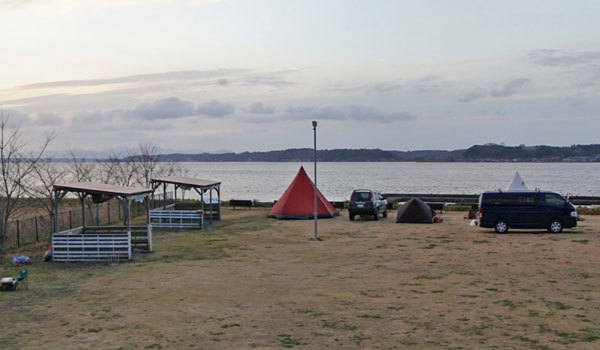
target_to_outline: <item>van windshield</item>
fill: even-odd
[[[560,207],[565,206],[566,203],[564,199],[560,196],[556,194],[552,194],[548,193],[550,194],[544,194],[546,204],[552,206]]]

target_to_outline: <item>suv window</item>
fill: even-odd
[[[564,199],[558,195],[554,194],[544,194],[545,198],[545,201],[547,205],[559,207],[565,206],[566,203]]]
[[[369,201],[370,199],[370,192],[354,192],[352,195],[351,201]]]

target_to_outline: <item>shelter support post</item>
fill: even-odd
[[[204,194],[204,190],[202,190],[200,191],[201,199],[201,209],[203,217],[204,217],[205,213],[205,209],[204,196],[203,198]]]
[[[152,247],[152,226],[148,221],[147,226],[147,232],[148,248],[148,252],[153,252]]]
[[[210,220],[211,226],[213,223],[213,206],[212,195],[213,187],[211,186],[209,191],[209,195],[210,211]]]
[[[60,232],[59,221],[59,202],[66,196],[67,192],[58,190],[56,191],[52,191],[54,192],[53,205],[54,227],[55,233],[59,233]]]
[[[150,199],[148,197],[144,197],[144,204],[146,211],[146,222],[149,223],[150,221]]]
[[[163,183],[163,210],[166,209],[167,204],[166,200],[167,194],[167,184],[165,183]]]
[[[85,194],[81,194],[80,198],[82,210],[82,223],[83,231],[85,234],[86,223],[85,204]]]
[[[194,187],[193,189],[200,195],[201,201],[201,209],[203,217],[203,222],[204,220],[204,205],[203,194],[203,190],[198,190],[198,188]]]
[[[56,191],[54,191],[53,198],[53,203],[52,201],[53,206],[54,226],[54,232],[57,233],[59,232],[59,227],[57,218],[58,208],[58,204],[57,195]]]
[[[127,220],[127,229],[130,234],[131,232],[131,199],[129,198],[125,198],[126,202]]]
[[[218,198],[218,209],[217,207],[218,213],[218,219],[220,222],[221,218],[221,202],[220,185],[217,185],[216,189]]]
[[[54,219],[55,233],[58,233],[59,231],[58,211],[58,194],[56,191],[54,194],[53,207],[54,205]]]
[[[154,207],[155,205],[155,197],[154,193],[155,191],[155,187],[154,183],[151,183],[152,190],[151,199],[151,206]]]

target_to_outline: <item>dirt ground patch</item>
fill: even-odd
[[[0,348],[97,349],[169,349],[192,348],[210,349],[279,348],[480,349],[510,348],[519,349],[596,349],[600,347],[600,291],[598,285],[600,254],[600,217],[590,216],[576,228],[560,234],[550,234],[544,231],[514,231],[500,236],[489,230],[470,227],[461,212],[447,212],[448,223],[427,225],[393,223],[394,211],[388,219],[349,221],[345,210],[339,218],[318,221],[322,242],[313,242],[313,221],[283,221],[266,218],[266,210],[227,210],[222,223],[207,231],[155,233],[155,252],[118,266],[36,263],[30,267],[30,287],[28,291],[0,294]],[[5,264],[0,266],[1,275],[13,275],[18,269]]]

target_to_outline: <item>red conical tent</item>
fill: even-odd
[[[314,184],[307,175],[302,166],[295,178],[278,201],[272,208],[268,215],[275,218],[282,219],[314,219]],[[317,191],[317,208],[318,218],[331,218],[339,214],[331,204],[322,194],[318,189]]]

